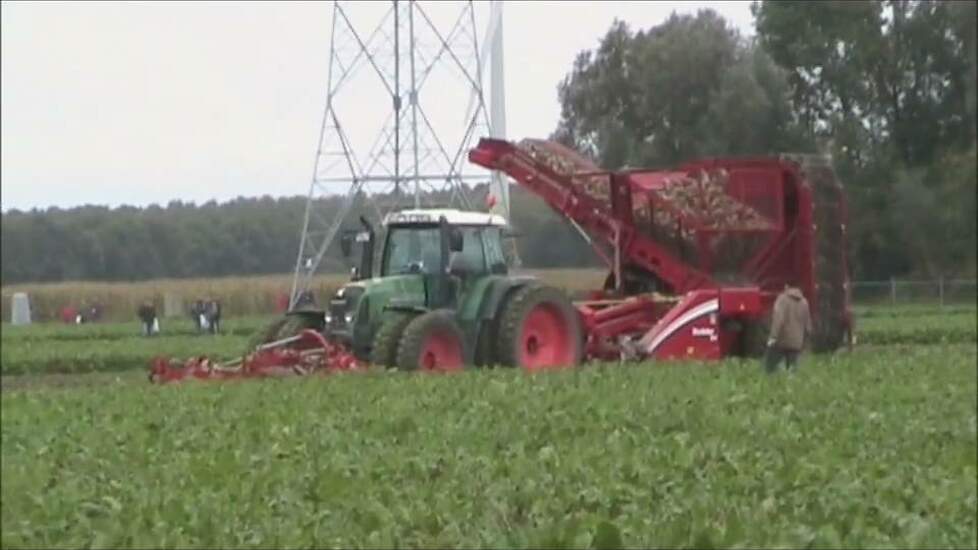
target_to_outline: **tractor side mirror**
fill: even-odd
[[[454,227],[448,232],[449,238],[449,248],[451,252],[460,252],[463,250],[464,242],[463,236],[461,232],[458,228]]]

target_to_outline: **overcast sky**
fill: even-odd
[[[91,204],[144,206],[176,199],[200,203],[243,196],[307,194],[324,103],[332,3],[249,2],[71,3],[2,3],[2,157],[0,179],[3,209]],[[593,48],[616,16],[636,30],[663,22],[671,12],[689,13],[710,6],[746,34],[753,33],[749,2],[509,2],[504,7],[505,72],[508,138],[545,137],[555,128],[559,114],[556,88],[580,50]],[[481,41],[486,19],[477,22]],[[372,109],[368,102],[347,109]]]

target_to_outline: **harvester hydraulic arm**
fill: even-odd
[[[504,140],[482,138],[477,147],[469,151],[469,161],[489,169],[502,171],[542,199],[555,210],[610,246],[623,261],[653,273],[679,293],[694,289],[710,288],[715,286],[710,276],[674,256],[662,246],[638,232],[633,223],[616,214],[616,209],[589,196],[574,183],[569,175],[559,174],[524,151],[518,146]],[[625,191],[629,194],[627,175],[610,173],[613,190],[625,185]],[[598,248],[599,255],[605,254]]]

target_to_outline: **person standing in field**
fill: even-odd
[[[204,323],[205,323],[204,315],[205,311],[203,300],[198,298],[193,304],[190,309],[191,316],[195,325],[197,332],[200,333],[205,329]]]
[[[61,316],[62,321],[66,324],[72,324],[76,322],[77,310],[71,306],[67,306],[63,308],[62,307]]]
[[[221,306],[218,300],[211,298],[206,304],[206,316],[209,328],[211,334],[217,334],[220,332],[221,310]]]
[[[159,327],[156,310],[155,306],[150,302],[146,300],[139,308],[137,313],[143,325],[143,332],[144,336],[149,336],[159,332]]]
[[[782,361],[786,362],[786,367],[789,372],[794,372],[797,368],[799,355],[811,337],[812,325],[809,304],[800,290],[786,283],[784,289],[777,298],[773,307],[771,327],[765,358],[765,371],[770,374],[775,372],[779,368]]]

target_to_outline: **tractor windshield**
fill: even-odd
[[[412,273],[434,274],[438,272],[440,261],[440,235],[438,226],[428,227],[409,226],[405,227],[390,227],[385,254],[383,275],[392,275]]]
[[[392,275],[414,273],[437,274],[440,269],[440,232],[438,227],[414,226],[390,226],[384,261],[383,275]],[[450,265],[470,273],[485,273],[489,267],[505,262],[499,243],[499,228],[485,226],[457,226],[463,236],[463,251],[450,253]]]

